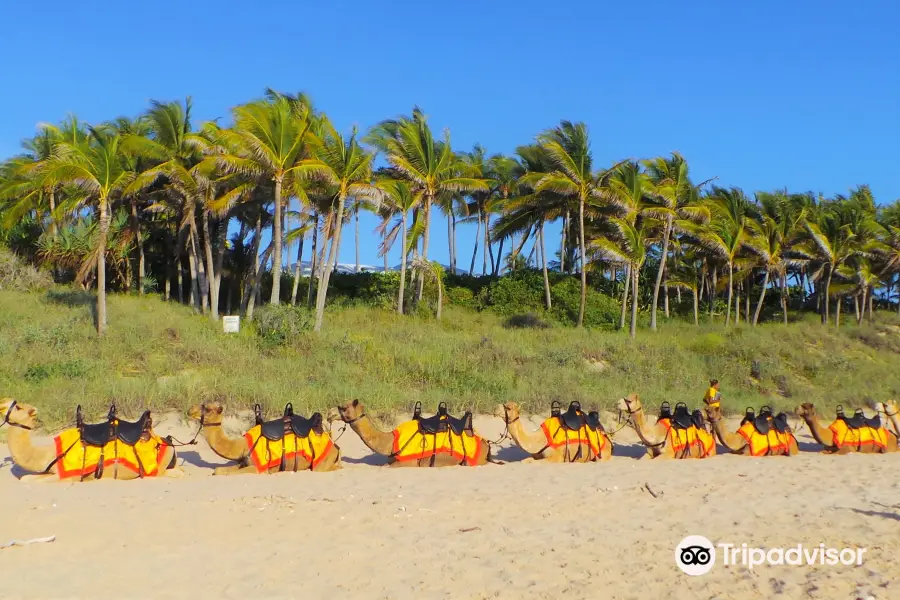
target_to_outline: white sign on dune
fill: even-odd
[[[239,326],[240,316],[223,316],[223,329],[224,333],[239,333]]]

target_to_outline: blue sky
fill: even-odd
[[[687,157],[697,180],[717,176],[719,184],[740,186],[749,191],[781,187],[835,194],[868,182],[880,203],[900,198],[900,41],[896,35],[900,6],[896,0],[782,0],[613,3],[582,0],[543,2],[501,0],[444,2],[246,1],[174,1],[46,0],[42,2],[3,2],[0,8],[3,92],[0,96],[0,158],[14,154],[40,121],[58,121],[71,112],[90,122],[141,112],[151,99],[168,100],[193,95],[196,121],[227,116],[231,106],[261,95],[266,86],[288,92],[306,91],[340,128],[366,127],[421,105],[435,129],[449,128],[457,150],[481,143],[491,152],[508,152],[564,118],[588,123],[598,166],[626,157],[648,157],[678,150]],[[436,218],[433,230],[433,258],[447,261],[446,225]],[[363,219],[363,262],[379,264],[371,232],[375,219]],[[474,229],[460,231],[458,243],[462,257],[470,253]],[[345,232],[341,261],[353,262],[353,229]]]

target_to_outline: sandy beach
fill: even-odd
[[[801,429],[801,456],[754,459],[724,455],[705,460],[671,461],[634,460],[644,452],[629,428],[616,434],[616,456],[605,464],[559,465],[527,461],[520,450],[504,445],[498,456],[509,463],[473,468],[419,469],[381,469],[384,459],[372,455],[349,428],[339,438],[346,465],[340,472],[212,477],[212,467],[224,464],[202,441],[179,452],[185,478],[125,482],[105,481],[83,484],[18,482],[5,444],[0,444],[0,543],[56,535],[55,542],[0,549],[0,598],[412,598],[608,598],[612,599],[891,598],[900,594],[900,455],[824,456],[817,453],[806,428]],[[862,566],[745,566],[717,564],[706,576],[688,577],[675,566],[674,550],[683,537],[694,534],[721,543],[767,548],[797,546],[868,547]],[[170,415],[156,425],[157,433],[189,438],[193,428]],[[503,430],[498,418],[478,416],[475,429],[492,440]],[[230,419],[230,433],[239,433],[240,422]]]

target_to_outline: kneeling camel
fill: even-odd
[[[877,423],[878,427],[868,427],[869,423],[861,419],[859,423],[853,423],[854,419],[843,419],[839,416],[829,427],[822,426],[815,407],[812,403],[803,403],[795,409],[795,413],[805,421],[814,439],[824,447],[823,452],[828,453],[846,454],[855,453],[885,453],[898,451],[898,439],[896,434],[889,430],[881,423]],[[890,408],[883,411],[890,414]],[[856,428],[848,426],[856,424]]]
[[[705,428],[699,428],[692,422],[687,428],[682,428],[677,424],[673,425],[671,417],[658,419],[651,427],[637,393],[633,393],[628,396],[620,399],[617,406],[620,413],[627,413],[628,422],[635,430],[642,444],[647,448],[647,452],[642,458],[646,457],[663,459],[678,458],[703,458],[714,455],[716,451],[715,441]]]
[[[736,432],[729,432],[725,426],[720,406],[708,405],[705,408],[707,418],[720,442],[733,454],[753,456],[792,456],[800,453],[796,438],[788,429],[783,433],[776,431],[772,424],[774,419],[768,414],[767,421],[768,432],[750,431],[755,427],[754,423],[748,421],[742,424],[740,429]],[[759,419],[765,417],[761,411]]]
[[[546,419],[539,430],[533,433],[526,431],[522,424],[520,408],[515,401],[496,406],[493,415],[504,420],[508,432],[514,443],[536,460],[545,460],[552,463],[579,462],[591,462],[610,459],[612,455],[612,444],[603,431],[598,419],[595,427],[588,427],[583,420],[577,430],[571,429],[567,432],[558,415]],[[584,417],[578,406],[577,413]],[[570,405],[570,412],[574,409]]]
[[[245,435],[238,438],[232,438],[226,435],[222,429],[224,407],[221,403],[213,401],[193,406],[188,413],[188,417],[199,422],[201,434],[215,453],[226,460],[235,461],[239,464],[217,467],[214,471],[214,475],[231,475],[253,473],[275,473],[285,471],[301,471],[310,470],[318,472],[334,471],[341,468],[341,453],[339,447],[332,443],[328,432],[310,432],[309,436],[316,436],[321,443],[322,452],[318,455],[304,450],[308,443],[301,448],[294,444],[293,434],[282,431],[286,443],[295,447],[285,449],[283,455],[279,454],[274,460],[254,460],[254,453],[269,447],[265,438]],[[277,442],[273,447],[280,448],[282,442]],[[301,444],[305,440],[297,440],[297,444]],[[258,429],[259,425],[250,430]]]
[[[81,442],[79,430],[71,429],[66,430],[54,438],[55,446],[36,446],[32,443],[31,432],[38,427],[37,409],[33,406],[7,398],[0,401],[0,411],[9,427],[7,441],[13,462],[22,469],[31,473],[21,477],[21,481],[90,481],[100,479],[131,480],[146,477],[181,477],[183,472],[175,467],[176,457],[175,449],[150,431],[140,437],[140,452],[133,447],[123,447],[121,441],[112,438],[105,447],[87,447]],[[71,469],[67,470],[68,462],[77,463]]]

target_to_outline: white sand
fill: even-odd
[[[106,481],[83,484],[17,482],[4,444],[0,444],[0,542],[56,535],[56,542],[0,550],[0,597],[5,598],[384,598],[597,598],[650,600],[660,598],[898,598],[900,589],[900,456],[825,456],[817,454],[804,427],[800,436],[801,456],[754,459],[724,455],[705,460],[667,461],[634,460],[641,452],[630,429],[617,434],[617,457],[605,464],[557,465],[518,461],[525,455],[507,446],[499,453],[508,465],[446,469],[379,469],[384,460],[371,454],[349,428],[338,441],[346,458],[341,472],[211,477],[211,466],[225,464],[202,442],[179,453],[186,476],[180,480]],[[709,574],[693,578],[680,573],[674,562],[674,547],[688,534],[703,535],[714,541],[764,547],[797,546],[869,547],[862,566],[765,566],[754,569],[717,565]],[[476,417],[476,428],[491,439],[501,432],[499,419]],[[165,419],[156,432],[190,438],[190,427]],[[642,489],[647,482],[658,498]]]

